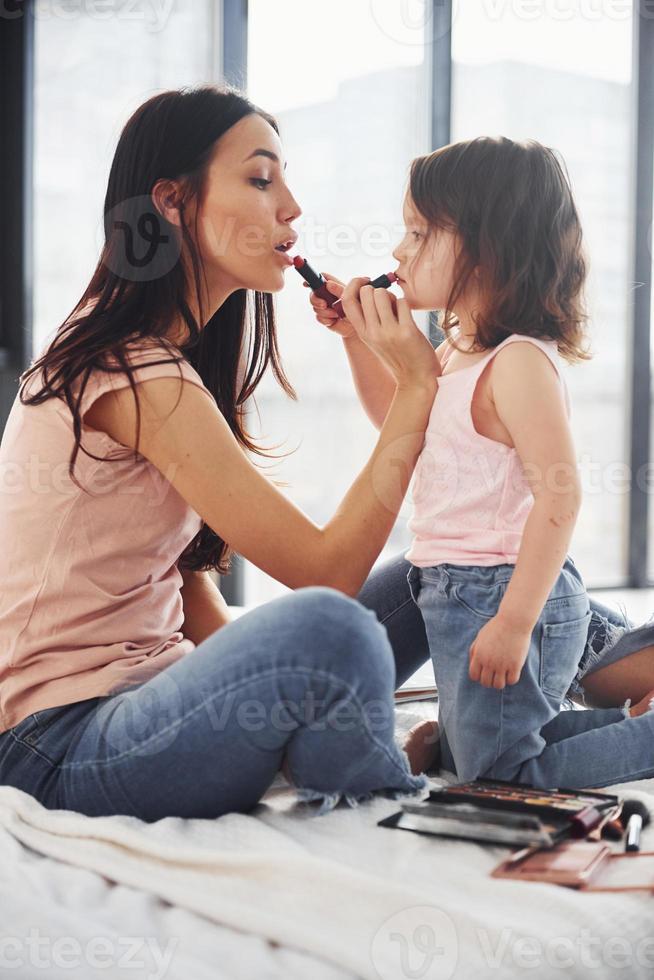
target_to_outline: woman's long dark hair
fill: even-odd
[[[129,339],[158,338],[170,352],[172,357],[147,363],[178,363],[180,351],[198,372],[241,446],[266,457],[272,454],[254,443],[244,427],[244,404],[257,387],[269,364],[278,383],[292,399],[298,398],[284,372],[278,350],[272,294],[242,290],[232,293],[202,329],[189,309],[182,243],[190,258],[198,307],[202,312],[201,289],[202,265],[197,247],[197,208],[194,235],[189,232],[183,213],[189,201],[203,202],[207,168],[217,140],[246,115],[257,112],[279,133],[275,119],[251,103],[240,91],[229,86],[197,88],[166,91],[149,99],[134,112],[121,133],[111,167],[104,205],[105,244],[90,283],[44,353],[21,376],[20,399],[25,404],[38,404],[52,397],[65,398],[73,417],[75,443],[69,463],[69,476],[79,486],[73,471],[79,449],[95,459],[101,459],[81,446],[80,404],[89,376],[94,369],[127,374],[137,407],[137,458],[141,411],[129,361],[121,347]],[[229,569],[232,550],[205,522],[180,559],[180,567],[191,570],[214,569],[224,575]],[[185,191],[180,209],[181,233],[160,214],[149,197],[158,179],[180,179]],[[151,243],[147,270],[139,270],[128,237],[136,227]],[[164,335],[180,314],[191,336],[182,346],[175,348]],[[43,386],[25,399],[22,391],[31,374],[43,370]],[[237,392],[239,361],[247,355],[247,367]],[[82,388],[75,400],[72,386],[79,376]],[[80,312],[92,299],[96,305],[87,312]],[[106,356],[118,362],[117,368],[106,362]]]
[[[471,352],[493,348],[513,332],[556,341],[559,352],[569,362],[589,359],[583,330],[587,317],[582,299],[588,265],[582,245],[582,230],[567,175],[553,150],[531,139],[518,143],[507,138],[483,136],[445,146],[412,162],[409,181],[410,195],[417,211],[423,216],[433,234],[441,227],[457,233],[463,245],[455,263],[454,280],[445,308],[442,326],[447,336],[457,321],[452,308],[464,291],[475,266],[481,266],[481,283],[487,302],[475,317],[476,337]]]

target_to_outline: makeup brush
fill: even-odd
[[[636,851],[640,850],[640,836],[642,828],[648,825],[651,819],[649,809],[645,804],[638,800],[631,799],[623,801],[623,805],[620,817],[621,822],[626,831],[627,837],[625,847],[625,852]]]
[[[624,832],[620,818],[622,807],[621,800],[616,806],[607,812],[601,824],[592,832],[588,835],[589,839],[599,840],[601,839],[622,840]]]

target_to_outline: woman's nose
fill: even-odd
[[[294,197],[289,194],[289,201],[286,206],[286,217],[284,220],[288,222],[295,220],[303,214],[302,209]]]

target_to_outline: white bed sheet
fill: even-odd
[[[150,826],[130,818],[75,818],[83,822],[82,838],[66,840],[66,811],[44,811],[27,798],[17,805],[16,790],[0,786],[0,976],[82,978],[130,976],[187,980],[210,978],[273,978],[333,980],[360,976],[388,980],[407,978],[518,978],[650,976],[654,974],[654,897],[647,894],[581,894],[559,886],[491,880],[488,873],[509,851],[465,842],[440,840],[378,827],[377,821],[397,809],[397,802],[378,797],[356,809],[343,806],[317,819],[315,805],[299,805],[281,777],[251,815],[232,814],[215,821],[166,820]],[[654,808],[654,779],[617,787]],[[421,714],[434,708],[424,703],[398,708],[398,736]],[[123,843],[119,849],[93,839],[105,835],[108,820]],[[156,866],[136,860],[139,845],[160,857]],[[642,850],[654,849],[654,829],[643,833]],[[211,859],[217,858],[215,871],[206,870]],[[178,866],[161,868],[162,858]]]

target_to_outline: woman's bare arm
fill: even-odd
[[[139,383],[141,422],[139,452],[153,463],[204,521],[242,556],[290,588],[322,584],[356,596],[381,551],[394,524],[425,438],[424,433],[438,384],[435,377],[407,387],[398,386],[372,456],[347,493],[330,522],[320,528],[274,486],[247,457],[212,399],[194,383],[163,377]],[[94,405],[93,424],[124,445],[136,446],[136,408],[130,387],[103,394]]]

